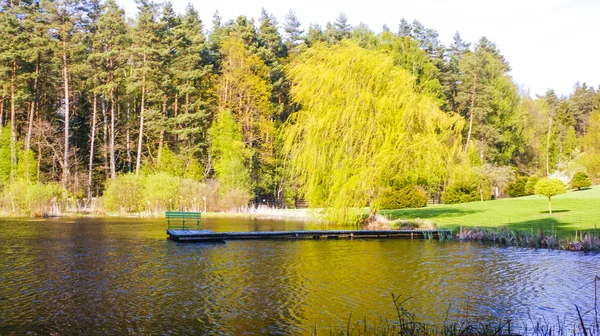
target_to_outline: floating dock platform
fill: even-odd
[[[317,239],[323,237],[331,239],[342,238],[397,238],[420,239],[438,239],[442,240],[450,238],[452,233],[450,230],[320,230],[286,231],[268,231],[246,232],[213,232],[209,230],[189,230],[167,229],[168,238],[174,241],[185,242],[223,242],[227,240],[254,240],[277,239],[295,239],[308,238]]]

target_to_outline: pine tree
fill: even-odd
[[[23,1],[10,1],[0,14],[0,36],[3,40],[2,47],[0,47],[0,60],[3,77],[7,80],[4,89],[4,93],[9,100],[10,104],[10,125],[9,129],[10,133],[10,181],[16,180],[17,166],[17,142],[18,138],[17,109],[21,110],[19,105],[27,98],[26,85],[29,65],[35,61],[35,51],[31,47],[31,31],[27,26],[29,20],[32,14],[32,6]]]
[[[335,20],[334,27],[337,32],[338,32],[339,36],[339,40],[350,37],[352,29],[351,25],[349,24],[347,19],[344,13],[341,13],[339,17]]]
[[[275,137],[274,110],[271,102],[272,86],[269,74],[269,69],[260,57],[253,55],[242,39],[232,36],[222,42],[223,61],[222,72],[217,89],[219,100],[219,113],[226,110],[231,111],[237,121],[241,125],[242,137],[248,151],[248,168],[250,172],[252,185],[257,186],[261,181],[259,166],[272,163],[274,150],[273,145]]]
[[[176,90],[174,100],[173,115],[168,123],[172,133],[176,135],[178,140],[185,142],[185,150],[191,153],[198,153],[206,149],[205,130],[209,121],[209,112],[207,108],[207,102],[210,98],[207,94],[211,85],[211,77],[212,67],[209,63],[208,56],[208,48],[203,30],[203,26],[197,11],[189,4],[181,20],[181,24],[175,29],[176,41],[175,49],[176,57],[173,70],[175,79]]]
[[[140,104],[138,141],[135,170],[137,175],[139,175],[141,164],[144,134],[144,123],[148,107],[154,104],[157,100],[157,84],[159,75],[160,55],[160,25],[156,20],[157,6],[153,3],[146,0],[138,0],[137,2],[139,11],[136,25],[133,31],[133,44],[132,51],[139,66],[136,70],[135,77],[134,88],[140,91]]]
[[[398,37],[412,37],[413,28],[412,27],[410,23],[404,18],[402,18],[399,24]]]
[[[317,43],[325,41],[325,37],[322,29],[320,25],[311,23],[308,30],[305,41],[308,46],[311,46],[317,44]]]
[[[447,55],[448,59],[442,72],[440,75],[440,81],[444,88],[446,99],[448,103],[448,110],[457,112],[459,107],[457,102],[460,86],[460,80],[461,76],[460,69],[460,63],[462,60],[465,53],[469,52],[470,43],[463,41],[459,33],[457,31],[453,37],[453,41],[447,51]]]
[[[517,148],[521,148],[523,139],[522,126],[517,108],[519,99],[516,87],[507,74],[510,69],[504,58],[494,44],[485,38],[481,38],[473,52],[466,53],[460,63],[461,85],[457,99],[460,113],[469,121],[466,139],[465,152],[467,152],[472,140],[477,139],[476,147],[480,158],[496,164],[508,164]]]
[[[110,104],[110,117],[108,137],[109,137],[109,150],[108,152],[110,169],[110,178],[114,180],[116,177],[116,164],[115,149],[116,127],[117,118],[116,111],[119,103],[116,96],[116,92],[122,84],[123,65],[126,63],[126,56],[125,52],[129,46],[126,23],[124,17],[124,11],[118,6],[114,0],[108,0],[102,6],[102,13],[98,19],[97,26],[97,33],[94,34],[92,41],[94,53],[90,55],[90,60],[97,66],[94,70],[98,77],[97,84],[95,91],[104,97],[108,97],[108,101]],[[89,154],[93,157],[93,152]]]
[[[290,9],[288,13],[285,17],[284,26],[283,26],[285,34],[285,41],[289,50],[293,50],[302,40],[302,35],[304,31],[300,29],[301,25],[294,11]]]

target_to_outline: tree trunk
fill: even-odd
[[[144,72],[142,80],[142,95],[141,99],[140,118],[140,126],[138,139],[138,143],[136,163],[136,175],[138,177],[141,164],[141,156],[143,139],[144,119],[145,95],[145,91],[146,71],[144,68]],[[146,67],[146,56],[144,53],[143,60],[143,66]]]
[[[552,212],[551,199],[551,198],[550,196],[549,199],[549,204],[548,202],[549,209],[549,213],[551,216]]]
[[[116,179],[115,151],[115,105],[114,92],[114,88],[111,88],[110,95],[111,102],[110,129],[110,174],[112,180]]]
[[[5,98],[3,95],[0,99],[0,135],[2,135],[2,129],[4,125],[3,126],[4,116],[4,106]]]
[[[477,83],[477,73],[475,73],[474,76],[474,81],[472,91],[471,103],[470,112],[469,129],[464,152],[467,153],[472,133],[474,114],[475,106],[475,102]]]
[[[69,120],[70,116],[69,111],[70,104],[69,99],[69,91],[68,72],[67,63],[66,42],[67,41],[63,40],[63,52],[62,56],[63,64],[64,98],[65,109],[64,124],[64,139],[65,143],[64,148],[63,173],[63,184],[66,190],[68,184],[69,172]]]
[[[16,176],[17,155],[16,152],[16,123],[15,84],[15,80],[17,67],[16,60],[13,60],[12,68],[10,85],[11,97],[11,109],[10,120],[11,130],[10,139],[11,161],[11,181],[15,182]]]
[[[94,93],[93,100],[92,120],[92,124],[91,131],[92,131],[90,144],[89,159],[88,176],[87,195],[88,199],[87,200],[88,205],[92,196],[92,189],[93,167],[94,149],[96,133],[95,135],[96,128],[97,110],[97,97]]]
[[[175,93],[174,102],[174,116],[177,117],[179,109],[178,102],[179,97],[178,92]],[[175,143],[178,141],[178,134],[176,133],[173,135],[173,139]],[[175,130],[179,130],[178,122],[177,124],[176,122],[173,126]]]
[[[104,162],[103,169],[107,179],[109,178],[109,173],[108,150],[108,118],[106,110],[106,106],[105,97],[102,93],[101,102],[101,108],[103,119],[103,156]]]
[[[549,152],[551,136],[551,132],[553,121],[554,109],[553,107],[550,116],[549,125],[547,135],[546,154],[546,176],[549,177]]]
[[[168,96],[164,95],[163,100],[162,108],[161,121],[161,126],[159,138],[159,145],[157,159],[157,163],[159,163],[160,165],[161,160],[162,152],[164,144],[164,136],[165,130],[164,119],[166,115],[167,97]]]
[[[36,64],[35,77],[34,81],[33,96],[30,111],[28,119],[28,127],[25,145],[25,149],[28,150],[31,148],[31,141],[33,125],[33,119],[34,119],[37,97],[38,81],[40,61],[39,53]]]
[[[127,160],[128,166],[127,164],[128,172],[131,172],[132,168],[132,157],[131,153],[130,132],[130,115],[131,101],[131,97],[128,89],[127,92],[127,105],[126,126],[126,144]],[[130,75],[131,77],[131,72]]]

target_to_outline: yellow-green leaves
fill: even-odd
[[[379,52],[363,49],[349,41],[330,47],[320,45],[313,47],[300,56],[287,70],[293,84],[291,92],[295,102],[303,108],[291,116],[283,128],[284,150],[291,161],[292,170],[299,179],[303,194],[313,206],[329,207],[337,220],[349,221],[347,208],[368,206],[383,188],[398,180],[415,180],[435,181],[447,176],[448,169],[461,159],[460,151],[462,119],[455,115],[442,112],[430,97],[414,91],[413,77],[403,69],[395,65],[391,57]]]

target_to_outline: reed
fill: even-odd
[[[528,231],[512,230],[504,227],[498,229],[478,228],[460,229],[457,238],[462,241],[478,241],[496,243],[505,246],[514,246],[528,248],[543,248],[574,251],[600,251],[600,238],[597,234],[596,230],[582,231],[576,231],[575,237],[559,237],[554,232],[547,234],[540,226],[536,232],[532,228]]]
[[[420,321],[410,311],[405,308],[405,303],[411,298],[403,299],[392,294],[396,318],[392,320],[380,317],[378,322],[369,322],[366,318],[357,321],[352,319],[352,314],[347,321],[337,327],[332,328],[328,331],[329,335],[352,336],[431,336],[435,335],[446,336],[472,336],[476,335],[489,336],[551,336],[555,335],[590,336],[600,336],[600,328],[597,313],[597,291],[595,290],[594,304],[595,318],[593,325],[587,325],[584,321],[578,306],[573,307],[577,313],[578,319],[575,323],[569,323],[559,318],[553,322],[542,320],[534,320],[531,316],[528,321],[516,322],[509,320],[500,320],[488,322],[480,322],[470,318],[453,320],[449,316],[449,307],[446,312],[446,317],[441,325],[436,325]],[[313,326],[312,335],[320,335],[317,326]],[[600,282],[600,277],[595,276],[595,286]]]

